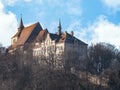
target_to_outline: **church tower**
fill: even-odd
[[[22,31],[24,28],[22,17],[21,16],[20,23],[20,24],[18,28],[19,31]]]
[[[22,21],[22,17],[21,15],[20,23],[18,29],[19,34],[18,35],[18,39],[21,33],[24,28],[23,19]]]
[[[62,33],[62,28],[60,20],[59,21],[58,31],[58,35],[61,35]]]
[[[19,37],[20,37],[21,33],[24,28],[22,17],[21,15],[20,24],[18,28],[18,32],[11,38],[11,43],[12,45],[16,43],[17,42]]]

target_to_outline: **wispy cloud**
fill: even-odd
[[[32,4],[36,4],[34,3],[38,4],[42,4],[45,0],[1,0],[1,2],[2,2],[7,6],[13,6],[17,3],[26,4],[26,3],[30,3],[31,1]]]
[[[26,2],[31,2],[33,0],[23,0]]]
[[[58,22],[54,21],[51,23],[50,22],[49,28],[48,26],[49,32],[56,33],[58,28],[57,29],[58,25]]]
[[[107,7],[115,12],[118,11],[120,11],[120,0],[102,0],[102,1]]]
[[[91,29],[86,28],[82,27],[82,25],[81,21],[77,20],[75,21],[69,25],[67,29],[66,29],[68,32],[69,34],[72,30],[74,32],[74,36],[87,43],[88,43],[88,42],[92,36],[90,35],[91,33]],[[92,28],[92,27],[91,26],[91,28]]]
[[[82,13],[82,8],[80,7],[81,3],[81,0],[70,0],[67,2],[66,3],[67,8],[66,8],[68,13],[72,15],[81,15]]]
[[[12,6],[18,1],[20,0],[2,0],[3,3],[4,1],[6,5]]]
[[[81,29],[81,22],[77,20],[73,22],[68,26],[69,27],[65,30],[70,31],[68,32],[75,30],[73,31],[77,31]]]

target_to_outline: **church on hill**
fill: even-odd
[[[11,48],[16,48],[20,46],[24,46],[26,43],[30,43],[36,40],[37,37],[38,39],[38,36],[41,30],[42,31],[43,30],[42,26],[38,23],[40,22],[38,22],[29,26],[25,27],[24,26],[22,19],[21,17],[20,25],[19,25],[17,33],[11,38]]]
[[[72,57],[71,58],[76,56],[78,60],[85,60],[87,56],[87,44],[84,42],[80,40],[74,36],[74,32],[72,30],[71,33],[66,32],[68,31],[63,32],[62,30],[62,26],[60,21],[59,21],[57,33],[52,33],[47,30],[48,29],[43,29],[39,22],[33,24],[26,27],[24,26],[22,18],[21,18],[17,33],[15,33],[11,39],[11,46],[9,47],[9,51],[10,53],[15,50],[15,49],[19,47],[23,47],[27,44],[33,44],[32,50],[33,56],[38,58],[39,57],[44,55],[45,57],[49,57],[49,56],[51,53],[55,55],[55,56],[59,55],[63,55],[63,53],[66,58],[68,58]]]

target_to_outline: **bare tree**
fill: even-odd
[[[116,59],[117,57],[118,50],[112,45],[107,43],[99,43],[95,45],[91,45],[88,50],[89,63],[91,68],[90,69],[91,72],[96,73],[101,73],[104,69],[108,68],[112,60]]]

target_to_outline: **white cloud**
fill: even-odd
[[[12,35],[16,32],[17,28],[17,21],[15,15],[11,12],[10,11],[6,13],[4,11],[4,6],[0,1],[0,43],[1,43],[5,46],[11,45],[10,44],[11,40],[10,40]]]
[[[102,0],[103,3],[109,7],[109,8],[115,10],[113,11],[117,11],[120,10],[120,0]]]
[[[4,7],[2,3],[0,1],[0,13],[2,11]]]
[[[87,28],[82,28],[84,29],[80,31],[83,31],[80,33],[84,33],[82,34],[84,38],[85,37],[89,38],[88,41],[89,43],[93,43],[104,42],[112,44],[116,46],[120,46],[120,42],[119,44],[120,40],[120,24],[117,25],[107,20],[107,18],[106,18],[102,16],[103,17],[100,16],[94,23],[90,24]]]
[[[90,23],[87,27],[83,27],[82,28],[81,23],[82,22],[76,21],[70,25],[67,29],[69,32],[72,30],[74,31],[74,35],[81,40],[88,43],[88,44],[95,43],[104,42],[109,43],[118,47],[120,46],[120,23],[118,24],[117,25],[112,22],[108,21],[106,17],[104,16],[100,16],[94,21],[96,22]]]
[[[120,32],[120,24],[117,25],[111,22],[110,22],[105,18],[100,18],[98,22],[97,21],[97,25],[94,27],[94,32],[95,36],[94,34],[92,40],[94,42],[107,42],[113,44],[117,46],[119,46],[120,45],[119,41],[120,43],[120,34],[119,36]]]

